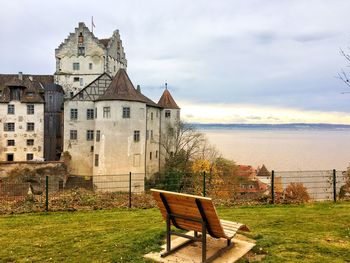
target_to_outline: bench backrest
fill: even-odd
[[[166,191],[154,189],[151,189],[152,194],[157,203],[163,217],[165,220],[167,217],[167,211],[163,201],[161,195],[165,198],[171,212],[173,214],[179,215],[184,218],[176,217],[173,220],[175,226],[188,231],[192,230],[200,232],[202,231],[202,223],[191,220],[185,218],[190,218],[199,220],[203,219],[200,211],[196,202],[200,202],[206,217],[207,221],[208,232],[215,237],[224,237],[224,232],[219,219],[211,198],[208,198],[199,196],[184,194]]]

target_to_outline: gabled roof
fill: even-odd
[[[116,75],[103,95],[99,96],[99,98],[95,101],[110,100],[115,100],[134,101],[143,102],[150,106],[159,107],[158,105],[135,89],[125,70],[126,69],[119,69]]]
[[[159,106],[163,108],[170,109],[180,109],[173,98],[168,90],[169,89],[165,89],[158,103]]]

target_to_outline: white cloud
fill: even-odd
[[[234,105],[226,104],[195,104],[188,102],[181,101],[177,104],[180,104],[182,117],[185,121],[195,123],[223,123],[227,124],[234,123],[272,124],[283,123],[327,123],[350,124],[350,114],[345,112],[332,112],[310,111],[305,111],[288,108],[265,107],[254,105],[232,104]]]

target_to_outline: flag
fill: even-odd
[[[93,30],[95,26],[93,19],[93,15],[91,18],[91,25],[92,23],[91,31],[93,34]]]

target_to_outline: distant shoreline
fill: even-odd
[[[346,130],[350,129],[350,125],[342,124],[336,124],[314,123],[299,123],[277,124],[209,124],[193,123],[191,124],[199,130],[210,130],[214,129],[227,130],[241,129],[258,130]]]

